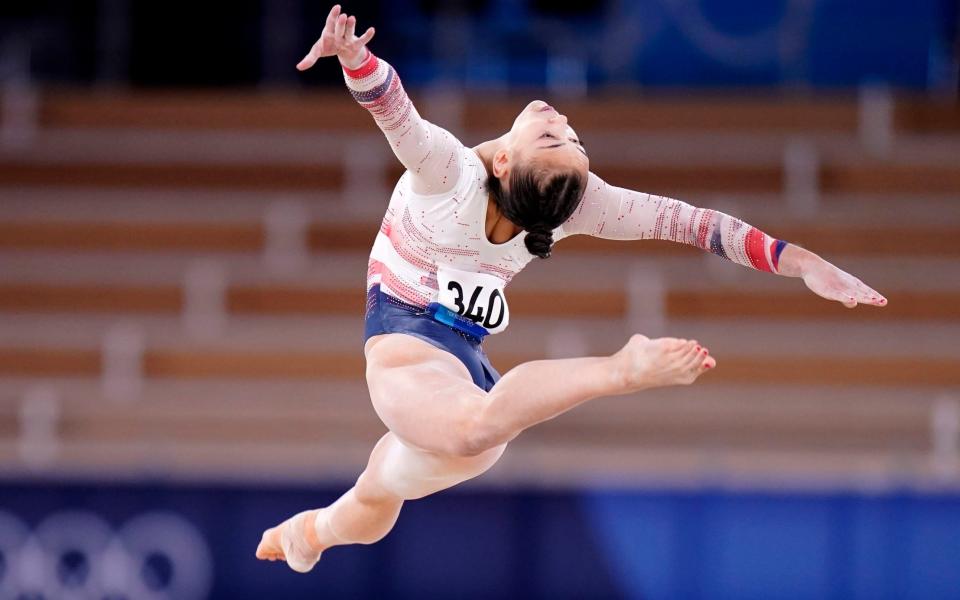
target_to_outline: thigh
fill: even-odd
[[[412,336],[393,333],[371,338],[366,351],[367,364],[366,377],[374,409],[386,426],[409,446],[441,454],[454,454],[463,434],[470,426],[486,398],[486,392],[475,385],[463,364],[453,355]]]
[[[405,443],[393,433],[387,433],[381,440],[362,478],[372,477],[377,487],[405,500],[417,499],[449,488],[480,475],[492,467],[499,459],[506,448],[506,444],[492,448],[476,456],[462,457],[443,455],[413,447]]]

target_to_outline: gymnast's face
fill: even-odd
[[[512,162],[531,161],[547,167],[567,171],[575,170],[586,176],[589,166],[589,161],[585,150],[579,138],[567,122],[567,117],[559,113],[543,100],[535,100],[527,105],[516,118],[509,134],[508,149]]]

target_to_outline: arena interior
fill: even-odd
[[[566,114],[586,145],[591,169],[611,183],[722,210],[825,257],[886,295],[890,306],[849,309],[814,296],[799,281],[751,271],[695,249],[661,241],[615,242],[576,236],[557,245],[553,258],[535,262],[509,287],[513,327],[484,344],[500,372],[529,359],[611,354],[633,333],[694,338],[708,345],[719,366],[693,385],[594,401],[521,434],[493,470],[462,486],[406,505],[396,529],[379,544],[332,549],[308,576],[253,558],[261,531],[297,511],[330,503],[352,483],[385,428],[373,411],[365,385],[362,334],[367,257],[400,167],[371,118],[346,92],[336,60],[323,58],[309,74],[292,68],[323,28],[324,2],[247,0],[217,7],[179,1],[86,0],[0,8],[0,598],[959,598],[960,589],[960,106],[958,102],[958,3],[954,0],[613,1],[569,3],[536,0],[390,1],[344,4],[364,24],[378,28],[371,48],[394,65],[421,113],[471,145],[501,134],[529,99],[544,97]]]

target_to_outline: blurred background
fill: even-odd
[[[380,544],[332,549],[309,576],[252,557],[262,530],[303,509],[327,504],[350,486],[384,428],[371,408],[363,380],[362,319],[367,254],[400,169],[370,117],[345,91],[337,61],[327,58],[302,75],[293,68],[321,32],[329,4],[312,0],[233,1],[37,0],[0,9],[0,598],[953,598],[960,598],[960,130],[958,0],[612,0],[568,3],[544,0],[391,0],[345,3],[344,10],[378,29],[371,49],[395,66],[422,113],[473,145],[504,132],[529,99],[546,98],[568,116],[587,147],[593,170],[612,183],[733,213],[773,235],[812,249],[887,295],[890,307],[849,310],[813,296],[799,282],[753,272],[691,248],[657,242],[563,241],[551,260],[534,262],[510,288],[514,325],[486,345],[499,370],[533,358],[611,353],[633,332],[696,338],[710,347],[720,366],[696,385],[592,402],[519,436],[498,466],[474,482],[406,506],[396,529]]]

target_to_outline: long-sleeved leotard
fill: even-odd
[[[584,234],[607,239],[622,240],[663,239],[695,246],[742,265],[766,272],[778,273],[779,257],[787,242],[770,237],[760,230],[734,217],[715,210],[695,207],[683,201],[612,186],[591,172],[588,179],[588,188],[578,210],[561,226],[565,235]]]
[[[464,146],[451,134],[442,128],[422,118],[413,105],[393,67],[367,50],[365,59],[357,69],[343,68],[347,86],[358,103],[369,111],[389,142],[392,150],[403,165],[410,171],[414,190],[421,193],[436,194],[450,190],[457,180]]]
[[[462,314],[472,315],[473,299],[486,308],[486,316],[503,307],[490,332],[501,332],[510,320],[502,288],[534,258],[525,248],[522,233],[506,243],[493,244],[486,238],[485,223],[488,197],[486,169],[479,156],[446,131],[420,117],[403,88],[392,66],[370,54],[357,69],[344,69],[346,83],[357,101],[369,110],[407,171],[396,185],[369,260],[367,287],[380,286],[383,292],[413,306],[424,307],[435,301]],[[611,186],[591,172],[584,198],[575,213],[553,233],[556,240],[576,233],[612,239],[667,239],[696,246],[747,267],[777,273],[780,253],[786,244],[733,217],[717,211],[695,207],[681,201]],[[461,289],[457,296],[451,296],[449,289]]]

